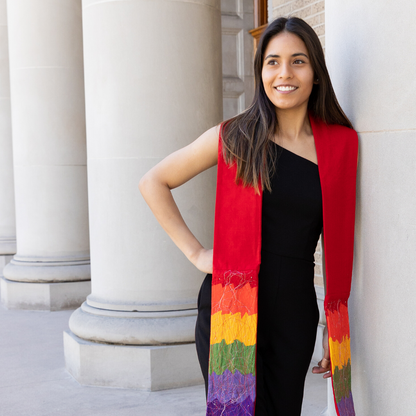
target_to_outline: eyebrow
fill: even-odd
[[[268,54],[270,55],[266,56],[264,60],[267,60],[269,58],[280,58],[280,56],[278,55],[272,54]],[[308,57],[306,54],[302,53],[298,52],[300,53],[296,53],[292,55],[292,57],[301,56],[305,56],[307,59]]]

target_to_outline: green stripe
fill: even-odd
[[[335,397],[337,404],[343,397],[348,398],[351,393],[351,364],[349,359],[347,365],[342,367],[340,370],[336,365],[333,376],[333,381]]]
[[[224,339],[221,342],[210,346],[210,358],[209,375],[213,372],[218,375],[222,374],[226,369],[233,373],[237,370],[243,375],[250,374],[255,375],[255,361],[256,345],[250,346],[245,346],[241,341],[237,340],[230,344],[226,344]]]

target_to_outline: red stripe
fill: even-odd
[[[212,285],[216,285],[220,284],[223,286],[230,285],[230,284],[236,287],[249,283],[252,288],[257,287],[258,285],[258,281],[257,277],[253,274],[249,276],[241,274],[232,274],[231,272],[227,272],[227,276],[225,278],[223,273],[217,273],[219,272],[213,274],[212,281]]]

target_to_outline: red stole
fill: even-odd
[[[261,247],[261,229],[262,195],[254,192],[253,188],[235,184],[236,165],[227,166],[223,158],[220,138],[219,150],[214,238],[214,250],[212,292],[211,329],[207,410],[208,416],[249,416],[255,414],[256,384],[256,372],[255,363],[257,328],[257,294]],[[317,154],[322,193],[326,275],[326,295],[324,305],[328,326],[333,388],[338,416],[355,416],[351,390],[350,338],[347,302],[350,292],[353,257],[356,174],[358,147],[357,133],[353,130],[339,125],[327,125],[310,115]]]

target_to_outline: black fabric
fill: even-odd
[[[319,314],[314,287],[314,269],[313,256],[322,226],[322,203],[318,167],[314,163],[281,148],[276,145],[279,150],[279,154],[276,171],[272,178],[272,192],[263,191],[261,268],[259,274],[257,360],[257,391],[256,416],[300,416],[303,397],[304,383],[314,348]],[[197,352],[207,391],[211,306],[211,287],[212,275],[208,274],[201,287],[198,298],[198,314],[195,332]]]
[[[319,175],[318,166],[312,162],[274,144],[278,151],[277,167],[272,179],[272,192],[264,191],[263,196],[262,221],[262,247],[277,254],[314,261],[314,253],[323,225],[321,189]]]

